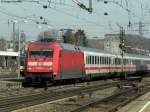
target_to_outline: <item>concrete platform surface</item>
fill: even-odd
[[[149,92],[144,95],[133,101],[119,110],[118,112],[150,112],[150,92]]]

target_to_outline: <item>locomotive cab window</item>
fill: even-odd
[[[43,58],[52,57],[53,55],[53,50],[30,50],[29,53],[30,57],[33,58],[42,57]]]

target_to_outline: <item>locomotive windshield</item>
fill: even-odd
[[[32,58],[43,57],[44,58],[53,56],[53,50],[31,50],[29,53],[30,57]]]

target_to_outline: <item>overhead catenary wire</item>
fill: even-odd
[[[79,20],[89,22],[87,23],[95,24],[97,26],[107,28],[106,25],[101,25],[97,23],[96,23],[93,21],[88,20],[85,18],[79,17],[69,13],[63,10],[61,10],[51,7],[47,7],[55,11],[66,15]],[[43,6],[42,2],[41,4],[40,2],[39,4]]]
[[[64,1],[66,0],[64,0],[60,2],[59,2],[56,0],[20,0],[23,2],[28,2],[35,3],[41,5],[42,5],[46,4],[48,7],[49,8],[56,11],[56,12],[61,13],[63,14],[79,20],[84,21],[90,24],[92,24],[98,27],[108,28],[107,25],[102,25],[97,22],[89,20],[89,19],[82,17],[81,17],[74,15],[73,14],[68,12],[69,11],[63,10],[66,8],[58,9],[61,7],[55,8],[57,7],[53,7],[53,5],[60,5],[64,7],[65,6],[74,8],[74,6],[70,4],[68,4]],[[37,20],[33,18],[31,19],[30,17],[26,17],[25,15],[25,17],[21,16],[8,12],[7,11],[2,9],[1,11],[0,9],[0,12],[9,16],[21,19],[25,19],[30,20],[36,22]],[[122,4],[120,4],[121,9],[122,8],[128,12],[128,17],[130,22],[131,17],[129,16],[133,15],[135,17],[140,18],[139,16],[134,13],[130,8],[129,10],[129,4],[127,2],[129,1],[125,0],[123,1],[126,1],[126,6],[125,6]],[[78,1],[80,0],[73,0],[71,1],[76,1],[80,2],[82,0]],[[45,21],[49,21],[48,17],[46,20],[45,18]],[[116,5],[118,5],[119,5],[119,3],[117,4],[117,3],[116,1]],[[112,0],[114,1],[116,0]]]

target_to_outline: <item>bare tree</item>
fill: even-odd
[[[71,29],[69,29],[64,33],[63,37],[64,43],[68,43],[73,44],[75,43],[75,38],[74,34]]]
[[[84,30],[80,30],[82,29],[78,30],[75,34],[75,45],[83,46],[87,46],[87,38],[84,32]]]
[[[51,30],[49,30],[42,32],[38,35],[38,39],[37,40],[41,42],[52,42],[57,40],[58,35],[58,31],[53,29]]]

